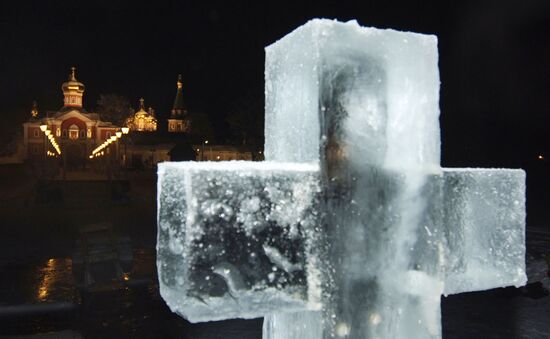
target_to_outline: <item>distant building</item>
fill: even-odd
[[[64,98],[64,105],[57,111],[50,111],[40,118],[37,105],[33,105],[30,119],[23,124],[23,142],[25,159],[30,162],[41,161],[48,155],[58,155],[53,143],[58,145],[64,164],[70,167],[84,167],[87,160],[93,149],[115,134],[120,128],[109,122],[102,121],[97,113],[88,113],[83,107],[83,97],[85,90],[85,85],[76,79],[76,69],[72,66],[68,81],[62,84],[62,90]],[[50,134],[53,141],[49,141],[46,133]],[[41,125],[46,128],[45,132],[41,130]]]
[[[191,123],[186,109],[184,106],[182,88],[183,87],[181,74],[179,74],[177,82],[177,91],[170,117],[168,120],[168,131],[172,133],[180,133],[189,132]]]
[[[253,152],[247,149],[230,145],[213,145],[207,144],[203,145],[193,145],[197,155],[196,157],[197,161],[218,161],[241,160],[258,160],[258,154],[253,154]]]
[[[138,131],[142,132],[145,131],[149,132],[153,132],[157,130],[157,120],[155,116],[155,112],[151,106],[148,111],[145,110],[144,99],[140,97],[140,105],[139,110],[132,115],[126,119],[125,124],[131,131]]]
[[[183,100],[181,75],[178,76],[176,94],[170,116],[167,120],[169,128],[159,130],[154,109],[145,110],[144,98],[140,99],[139,109],[126,120],[124,125],[129,128],[129,133],[119,126],[101,120],[98,113],[87,112],[83,107],[84,84],[76,80],[76,69],[72,66],[68,81],[61,84],[65,104],[57,111],[48,111],[42,117],[34,101],[29,120],[23,124],[23,145],[21,153],[28,163],[43,162],[49,158],[59,158],[65,170],[89,168],[100,166],[121,166],[137,168],[152,168],[159,162],[174,160],[218,161],[225,160],[258,160],[259,156],[246,149],[228,145],[214,145],[205,143],[201,146],[192,145],[189,135],[191,128],[191,120]],[[111,161],[93,161],[97,157],[108,157]]]

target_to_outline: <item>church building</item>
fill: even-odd
[[[64,99],[64,104],[58,111],[48,112],[41,117],[35,103],[32,108],[30,120],[23,124],[23,137],[24,153],[26,160],[31,162],[44,161],[46,156],[62,156],[65,165],[69,168],[84,168],[88,158],[96,147],[112,137],[119,131],[119,127],[100,119],[98,113],[87,112],[83,107],[83,97],[85,90],[85,85],[76,79],[76,67],[72,67],[67,82],[63,83],[61,87]]]
[[[181,73],[180,75],[179,73],[177,83],[177,90],[176,95],[170,117],[168,120],[168,131],[178,133],[188,132],[190,128],[190,122],[187,111],[185,108],[183,100],[182,88],[183,86]]]
[[[230,145],[213,145],[204,140],[202,145],[190,145],[188,135],[191,130],[191,118],[184,104],[182,89],[182,76],[178,75],[175,99],[165,129],[158,129],[158,122],[153,108],[146,110],[143,97],[139,102],[139,109],[131,113],[122,127],[106,121],[102,121],[98,113],[88,112],[83,108],[84,84],[76,79],[76,68],[72,66],[68,79],[61,87],[64,99],[63,107],[56,111],[48,111],[44,114],[40,114],[37,104],[33,103],[29,120],[23,124],[23,160],[32,163],[45,163],[48,158],[60,158],[58,163],[66,170],[91,168],[91,164],[95,158],[108,156],[112,165],[137,168],[152,168],[159,162],[177,159],[181,161],[179,154],[185,151],[185,160],[211,161],[230,160],[252,160],[252,153]],[[104,164],[108,162],[96,162],[95,164]]]
[[[148,111],[145,110],[144,99],[140,97],[140,107],[138,111],[130,115],[126,120],[124,124],[132,131],[149,132],[153,132],[157,130],[157,120],[155,116],[154,110],[151,106]]]

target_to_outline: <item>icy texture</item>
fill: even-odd
[[[439,162],[440,154],[438,115],[439,77],[437,66],[437,39],[433,36],[361,27],[355,22],[344,23],[314,19],[266,49],[266,163],[231,162],[162,164],[159,169],[159,218],[158,263],[161,292],[171,309],[194,321],[264,316],[264,339],[375,338],[437,338],[441,337],[440,295],[524,283],[525,172],[518,170],[441,169]]]
[[[318,248],[322,284],[323,309],[321,313],[279,314],[268,316],[264,322],[264,339],[287,338],[437,338],[441,336],[440,311],[440,294],[524,284],[524,173],[520,171],[478,170],[442,170],[439,165],[439,76],[437,66],[437,41],[434,36],[358,27],[356,22],[341,23],[327,20],[313,20],[266,48],[266,159],[271,161],[320,162],[323,196],[322,238]],[[296,325],[302,319],[306,329]],[[322,328],[322,333],[307,330]]]
[[[315,239],[315,228],[318,188],[318,166],[314,164],[301,164],[234,162],[226,163],[182,163],[160,163],[158,186],[159,202],[158,267],[161,294],[171,309],[193,322],[241,317],[246,318],[259,317],[281,309],[292,310],[304,310],[309,297],[313,305],[315,296],[310,290],[319,290],[315,279],[308,279],[308,267],[311,277],[315,278],[315,266],[308,265],[309,240]]]
[[[445,182],[444,193],[446,217],[445,222],[449,253],[445,266],[445,284],[444,293],[449,294],[488,289],[510,285],[519,286],[526,284],[525,261],[525,173],[521,170],[467,169],[444,169]]]
[[[352,338],[389,337],[397,338],[414,333],[418,338],[436,336],[440,333],[439,298],[443,285],[437,278],[437,264],[425,265],[436,272],[415,270],[410,255],[416,239],[416,232],[429,201],[424,192],[430,170],[437,170],[440,156],[438,118],[439,77],[437,67],[437,39],[433,36],[359,27],[356,22],[342,23],[325,20],[313,20],[266,49],[266,159],[273,161],[320,161],[322,184],[326,197],[325,214],[322,224],[326,240],[321,246],[324,300],[322,337],[347,336]],[[264,328],[264,338],[294,338],[291,333],[284,333],[290,326],[282,325],[274,329]],[[284,322],[276,315],[266,320],[266,324]]]
[[[280,313],[275,316],[269,316],[265,318],[263,326],[264,338],[279,339],[308,338],[322,338],[323,334],[322,319],[322,312],[295,312],[293,313]]]
[[[265,133],[266,138],[265,151],[266,159],[277,161],[309,162],[321,159],[320,150],[336,146],[335,142],[344,141],[349,149],[342,149],[348,154],[353,154],[363,163],[384,166],[410,167],[440,164],[440,143],[438,117],[439,83],[437,40],[436,36],[360,27],[355,21],[346,23],[316,19],[307,23],[266,48],[265,77],[266,106]],[[348,140],[329,140],[326,131],[330,128],[341,128],[349,132],[342,135]],[[341,117],[327,114],[331,101],[339,106]],[[345,126],[334,125],[341,119]],[[327,86],[334,86],[332,93]]]

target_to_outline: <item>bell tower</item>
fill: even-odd
[[[177,91],[170,117],[168,120],[168,131],[177,133],[188,132],[190,126],[190,122],[187,116],[187,111],[184,106],[183,100],[182,87],[183,87],[182,78],[181,74],[179,74],[177,82]]]
[[[71,72],[67,82],[63,83],[62,88],[63,93],[64,97],[64,107],[77,108],[82,108],[83,104],[82,103],[83,95],[85,87],[81,82],[77,81],[75,72],[76,68],[71,66]]]

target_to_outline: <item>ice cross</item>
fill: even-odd
[[[312,20],[266,49],[266,163],[235,162],[205,163],[166,163],[159,166],[158,265],[161,294],[172,309],[191,321],[203,321],[264,316],[264,339],[365,338],[441,338],[440,295],[522,284],[526,282],[524,262],[525,178],[522,170],[446,169],[440,168],[437,43],[435,36],[359,27],[356,22],[341,23],[327,20]]]

